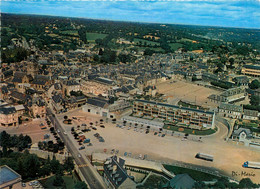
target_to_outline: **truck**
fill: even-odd
[[[260,162],[257,162],[247,161],[243,163],[245,164],[241,165],[245,168],[251,168],[260,169]]]
[[[213,161],[213,159],[214,159],[212,155],[210,155],[202,153],[197,153],[195,157],[195,158],[202,159],[208,161]]]

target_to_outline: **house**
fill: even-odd
[[[243,119],[250,120],[258,120],[258,111],[245,109],[244,108]]]
[[[232,105],[234,104],[229,104],[221,103],[218,108],[219,114],[220,115],[224,117],[236,119],[240,119],[242,116],[243,111],[243,107],[242,106]]]
[[[28,106],[31,112],[33,117],[37,118],[41,118],[46,116],[46,112],[45,101],[40,97],[38,97],[35,93],[33,97],[33,98],[28,104]]]
[[[240,141],[245,141],[245,139],[249,140],[252,139],[252,134],[250,130],[250,129],[240,127],[239,129],[233,131],[231,138],[234,140],[234,139]]]
[[[245,99],[246,95],[246,92],[244,88],[240,87],[235,87],[237,88],[231,88],[225,91],[220,94],[217,95],[213,94],[208,97],[210,100],[211,101],[217,103],[232,103],[240,101]]]
[[[12,91],[10,95],[10,99],[13,99],[15,101],[20,102],[24,104],[29,100],[31,99],[31,96],[15,91]]]
[[[50,78],[49,76],[41,75],[36,75],[34,78],[34,79],[31,84],[32,87],[38,91],[45,91],[45,89],[51,82]]]
[[[52,97],[52,98],[51,102],[53,107],[57,114],[58,113],[59,113],[65,110],[65,101],[60,93],[56,94],[55,93]]]
[[[106,184],[107,184],[113,188],[116,189],[134,189],[136,188],[136,184],[132,179],[127,173],[127,172],[124,168],[125,160],[124,160],[120,158],[118,159],[116,155],[111,157],[106,160],[103,167],[104,169],[104,176]]]
[[[74,92],[80,91],[80,85],[77,81],[73,80],[70,80],[63,83],[63,93],[68,96],[69,96],[71,91],[76,91]]]
[[[87,98],[84,96],[78,96],[76,97],[71,97],[68,101],[68,105],[70,110],[71,109],[75,108],[80,107],[86,104]]]
[[[114,118],[116,116],[113,113],[109,112],[109,102],[106,100],[102,98],[96,97],[92,97],[94,98],[88,98],[86,104],[82,106],[82,110],[86,112],[88,112],[92,114],[100,115],[104,117],[110,118]]]
[[[189,175],[185,173],[186,174],[179,174],[177,175],[168,182],[164,187],[178,189],[192,189],[196,181],[189,176]]]
[[[145,93],[145,95],[149,95],[154,97],[155,96],[157,92],[156,87],[155,85],[151,86],[148,86],[144,89]]]
[[[22,105],[18,105],[14,106],[18,114],[18,116],[22,116],[25,112],[25,108],[24,105],[20,104]]]
[[[255,77],[259,77],[260,75],[260,66],[258,65],[244,65],[242,68],[241,72],[246,75],[252,76]]]
[[[237,86],[247,86],[249,84],[249,80],[247,76],[241,76],[233,78],[232,82],[233,80]]]
[[[20,175],[12,169],[6,165],[2,165],[4,166],[0,166],[0,188],[3,189],[8,189],[12,188],[15,189],[22,188],[22,180],[21,175]]]
[[[17,126],[18,124],[18,114],[15,108],[16,107],[1,107],[0,110],[0,122],[1,126]]]

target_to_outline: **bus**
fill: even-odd
[[[214,159],[212,155],[210,155],[202,153],[197,153],[195,157],[195,158],[202,159],[208,161],[213,161],[213,159]]]

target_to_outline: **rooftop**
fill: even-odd
[[[170,108],[179,109],[191,111],[196,112],[210,114],[212,114],[213,116],[214,112],[210,111],[205,111],[197,109],[189,108],[185,107],[181,107],[174,105],[166,104],[162,103],[158,103],[153,101],[139,100],[135,100],[138,102],[148,103],[156,105],[170,107]]]
[[[0,167],[0,188],[2,188],[7,187],[16,183],[20,181],[21,181],[21,175],[20,175],[13,170],[9,167],[6,165]]]

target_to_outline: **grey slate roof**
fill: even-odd
[[[258,117],[258,111],[252,110],[244,109],[244,115],[248,116],[257,117]]]
[[[96,99],[92,98],[88,98],[86,103],[92,105],[97,106],[103,108],[107,105],[107,103],[103,101]]]
[[[171,188],[180,189],[192,189],[195,182],[196,181],[192,179],[189,175],[185,173],[186,174],[179,174],[175,176],[175,177],[170,180],[170,186]]]
[[[120,158],[119,159],[119,163],[117,160],[117,156],[115,155],[108,159],[107,160],[104,164],[104,173],[113,185],[117,188],[128,178],[130,178],[127,173],[125,169],[123,167],[125,162],[126,161]],[[115,166],[117,168],[114,170]]]
[[[245,65],[242,67],[249,69],[251,69],[260,70],[260,66],[258,65]]]
[[[70,80],[66,82],[67,87],[68,86],[78,85],[80,84],[76,81],[74,80]]]
[[[15,107],[4,107],[0,108],[0,114],[5,114],[6,115],[15,113],[16,111]]]
[[[228,104],[222,103],[219,105],[219,109],[221,109],[231,111],[238,112],[242,113],[243,109],[242,106],[238,106],[233,104]]]
[[[153,101],[139,100],[140,99],[134,101],[138,101],[140,102],[153,104],[161,106],[164,106],[172,108],[186,110],[196,112],[209,114],[213,115],[215,113],[210,111],[205,111],[197,109],[189,108],[185,107],[181,107],[174,105],[166,104],[162,103],[158,103]]]
[[[241,132],[245,132],[247,136],[247,138],[251,138],[252,137],[252,133],[251,133],[250,129],[240,127],[239,129],[235,130],[234,131],[232,135],[233,136],[239,136]]]

